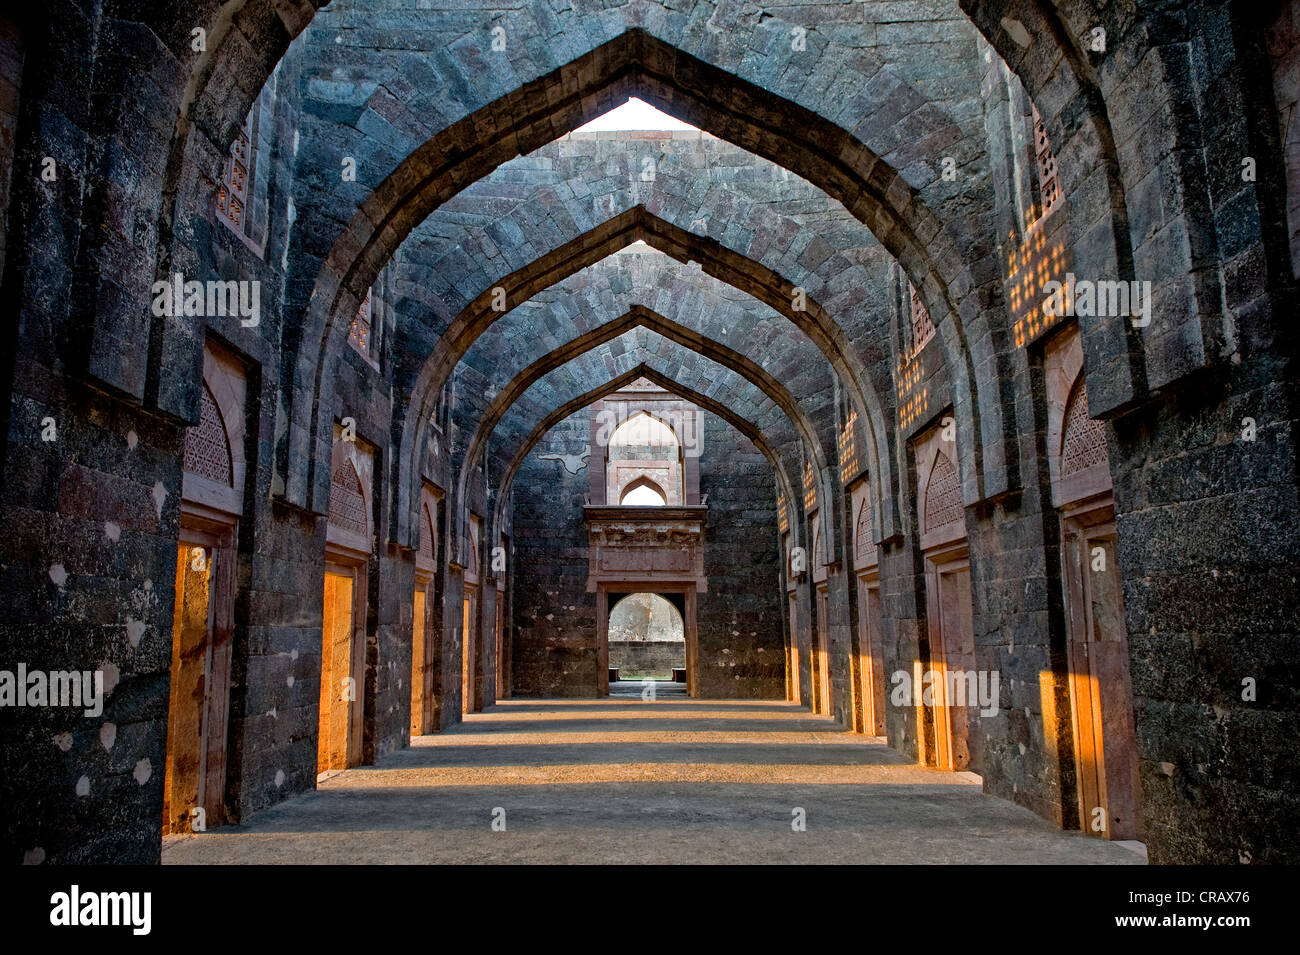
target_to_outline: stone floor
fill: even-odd
[[[919,768],[882,743],[842,733],[834,723],[782,702],[702,702],[678,697],[645,702],[636,699],[505,701],[441,735],[422,737],[373,766],[348,770],[238,826],[173,839],[164,847],[164,863],[488,863],[492,862],[999,863],[1143,863],[1143,855],[1125,846],[1061,831],[1027,810],[982,793],[974,777]],[[807,831],[793,831],[796,810],[803,810]],[[493,819],[504,816],[505,831],[493,831]]]

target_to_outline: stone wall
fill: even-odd
[[[6,17],[0,17],[0,273],[3,273],[7,230],[5,219],[9,203],[10,187],[15,152],[22,82],[22,72],[25,55],[22,34],[18,24]]]
[[[620,679],[626,680],[648,678],[669,679],[674,668],[684,668],[686,664],[685,643],[671,641],[639,642],[627,641],[611,641],[609,645],[609,666],[620,670]]]
[[[785,692],[778,554],[771,530],[776,521],[772,471],[762,453],[717,416],[701,411],[703,442],[700,470],[701,495],[708,494],[711,518],[705,529],[705,570],[710,591],[697,596],[698,660],[696,675],[698,695],[708,698],[779,698]],[[586,592],[588,560],[582,505],[589,481],[585,468],[575,476],[556,460],[540,461],[542,455],[578,455],[587,448],[589,426],[581,410],[550,431],[529,454],[514,483],[513,539],[516,547],[513,584],[515,633],[513,639],[514,694],[524,696],[591,696],[597,693],[595,595]]]
[[[12,546],[0,571],[7,668],[102,670],[107,694],[103,715],[92,719],[62,708],[0,711],[0,800],[7,808],[3,845],[14,859],[70,863],[81,861],[154,862],[159,854],[183,430],[196,421],[202,342],[210,338],[239,357],[248,379],[245,507],[237,542],[225,809],[229,822],[316,786],[325,524],[321,515],[281,503],[282,478],[272,467],[282,432],[282,346],[294,343],[281,307],[293,222],[294,143],[300,126],[297,61],[292,50],[280,64],[274,95],[263,95],[254,189],[264,233],[248,243],[214,216],[210,201],[190,208],[188,192],[175,224],[185,241],[163,268],[186,276],[260,283],[260,322],[248,328],[232,318],[198,316],[156,323],[159,371],[148,406],[85,385],[85,330],[69,317],[76,252],[78,179],[87,169],[80,155],[95,127],[65,83],[64,118],[57,117],[40,71],[17,99],[17,52],[32,40],[31,27],[22,42],[4,33],[0,111],[46,101],[15,153],[1,149],[13,186],[6,236],[23,235],[21,246],[5,241],[7,282],[24,330],[7,354],[3,503]],[[382,547],[391,490],[378,468],[371,509],[376,533],[368,569],[363,759],[369,761],[408,742],[412,555]],[[391,393],[383,371],[348,347],[339,357],[337,416],[352,418],[381,461],[390,440]],[[454,627],[438,619],[443,668],[440,716],[443,726],[460,719],[459,604]],[[448,486],[446,448],[429,453],[424,473],[439,486]],[[80,35],[73,4],[49,13],[63,35]],[[48,37],[36,30],[36,50],[57,73]],[[40,180],[38,159],[54,156],[55,179]],[[135,150],[164,154],[143,135],[131,141]],[[149,308],[122,303],[109,311],[148,316]],[[157,53],[138,34],[133,40],[143,60]],[[144,375],[124,358],[113,374]],[[482,502],[482,481],[470,483],[471,501]],[[123,319],[122,340],[141,336]]]
[[[781,698],[784,694],[785,664],[783,651],[780,558],[773,529],[776,525],[776,504],[771,466],[752,444],[716,415],[703,412],[703,451],[700,470],[700,490],[710,509],[705,531],[705,571],[710,591],[697,597],[698,661],[695,676],[698,695],[708,698]]]
[[[512,580],[514,627],[512,647],[513,696],[595,696],[597,691],[597,627],[595,594],[586,592],[588,569],[587,531],[582,509],[590,482],[586,464],[572,474],[561,460],[540,460],[545,455],[571,455],[575,461],[590,447],[590,413],[585,408],[566,418],[543,437],[526,457],[515,480],[512,527],[515,550]]]

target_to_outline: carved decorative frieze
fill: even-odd
[[[595,591],[600,583],[694,582],[700,591],[704,590],[703,533],[707,508],[702,505],[648,508],[589,505],[584,508],[589,531],[589,570],[588,591]]]

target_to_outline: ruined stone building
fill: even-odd
[[[0,608],[0,794],[7,862],[159,862],[167,838],[195,831],[194,846],[348,783],[350,769],[426,762],[502,713],[569,715],[653,677],[684,698],[665,714],[741,701],[842,733],[845,745],[936,781],[960,773],[971,798],[1097,852],[1140,841],[1152,863],[1300,861],[1300,761],[1296,756],[1300,574],[1295,294],[1300,255],[1300,4],[1290,0],[713,0],[331,0],[45,0],[0,15],[0,178],[4,416]],[[585,128],[633,98],[680,121],[657,129]]]

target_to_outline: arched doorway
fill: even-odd
[[[182,453],[183,477],[176,569],[176,583],[163,798],[163,834],[199,830],[224,823],[234,619],[238,529],[243,514],[246,470],[244,418],[247,383],[243,362],[211,341],[205,345],[200,423],[186,431]]]
[[[681,682],[687,667],[685,629],[683,617],[684,594],[637,593],[628,595],[611,595],[612,604],[608,624],[608,665],[612,675],[617,672],[619,681],[646,680]]]
[[[930,695],[920,688],[915,696],[923,702],[917,713],[925,732],[924,756],[929,763],[942,769],[979,771],[982,741],[979,714],[969,680],[978,678],[976,670],[970,556],[957,462],[958,456],[956,434],[948,435],[944,419],[915,442],[922,493],[918,503],[925,577],[927,655],[925,659]]]
[[[1081,828],[1092,835],[1113,839],[1142,839],[1140,791],[1127,632],[1106,427],[1089,415],[1082,343],[1077,327],[1067,327],[1056,334],[1045,344],[1043,360],[1048,402],[1047,436],[1052,499],[1061,526],[1061,580],[1066,616],[1072,737],[1077,786],[1076,799]]]

